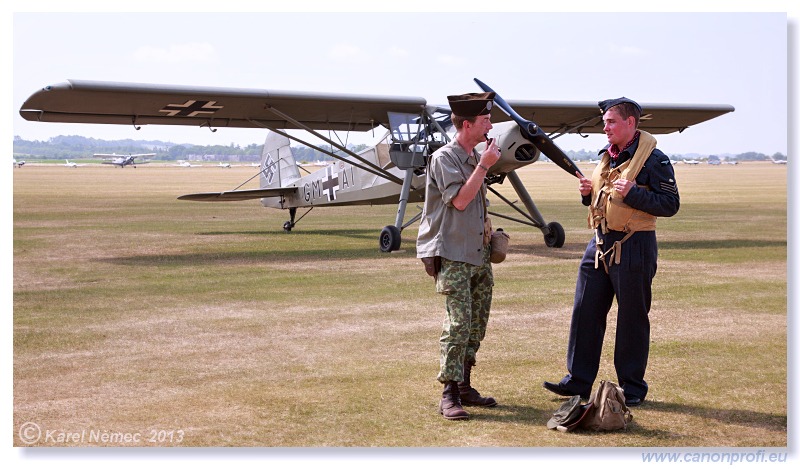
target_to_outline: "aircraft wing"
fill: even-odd
[[[407,97],[245,89],[72,80],[45,87],[29,97],[20,109],[21,116],[29,121],[134,125],[146,124],[252,128],[297,129],[303,125],[316,130],[340,130],[367,131],[379,125],[389,127],[387,113],[421,113],[427,101],[419,97]],[[602,133],[602,117],[596,102],[544,101],[509,100],[508,103],[520,116],[537,124],[547,133]],[[641,103],[644,115],[639,127],[653,134],[672,133],[732,111],[731,105],[709,105]],[[511,120],[497,105],[492,111],[492,122]],[[448,111],[448,106],[436,106],[439,110]]]
[[[178,199],[183,200],[212,202],[229,201],[239,201],[272,197],[276,197],[293,194],[299,190],[297,187],[288,187],[284,188],[260,189],[242,190],[238,190],[223,192],[211,192],[190,194],[179,196]]]
[[[381,124],[388,126],[387,112],[421,113],[426,103],[424,98],[273,91],[258,89],[242,89],[70,80],[64,83],[45,87],[29,97],[20,110],[22,117],[29,121],[141,125],[145,124],[209,126],[213,128],[223,127],[297,129],[301,127],[278,114],[274,110],[316,130],[342,130],[367,131]]]
[[[597,104],[590,102],[548,101],[523,101],[507,100],[508,104],[522,117],[535,123],[547,133],[603,133],[602,115]],[[735,107],[728,105],[668,104],[638,103],[644,108],[639,128],[653,134],[663,134],[681,131],[689,127],[733,111]],[[492,111],[492,122],[500,122],[512,119],[502,111],[498,105]]]

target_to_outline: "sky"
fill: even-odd
[[[676,134],[659,136],[659,147],[668,154],[787,153],[787,13],[709,13],[565,13],[519,12],[466,13],[235,13],[113,13],[21,12],[13,12],[13,134],[28,140],[46,140],[57,135],[77,135],[110,140],[130,138],[210,145],[263,144],[265,130],[221,129],[215,133],[200,128],[176,126],[145,126],[138,132],[132,126],[27,122],[17,114],[25,99],[40,88],[71,79],[408,96],[419,96],[434,104],[445,104],[447,95],[480,91],[472,78],[480,78],[507,100],[517,99],[594,102],[623,95],[643,103],[731,104],[737,111]],[[566,150],[599,149],[606,143],[603,135],[587,137],[569,136],[555,141]],[[603,31],[602,25],[621,21],[626,28]]]

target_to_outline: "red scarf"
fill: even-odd
[[[639,138],[640,132],[637,130],[632,140],[627,143],[622,150],[615,144],[608,148],[608,152],[612,160],[616,161],[618,157],[621,152],[626,150],[633,145],[635,141]]]

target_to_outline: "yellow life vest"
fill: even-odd
[[[648,158],[657,145],[656,139],[650,134],[644,131],[640,131],[639,142],[637,149],[632,158],[613,169],[610,169],[611,158],[607,151],[601,156],[601,161],[595,169],[592,176],[592,202],[589,207],[588,222],[590,227],[605,234],[610,230],[628,233],[624,238],[614,243],[610,249],[603,251],[603,240],[596,234],[596,242],[597,250],[595,258],[595,268],[598,268],[601,260],[607,273],[608,265],[606,258],[611,258],[611,263],[620,263],[621,255],[621,245],[637,231],[655,231],[657,217],[646,212],[632,208],[623,202],[623,196],[613,188],[613,183],[620,178],[634,181]],[[650,187],[640,186],[648,191]]]
[[[630,233],[637,231],[653,231],[656,227],[656,217],[643,211],[632,208],[623,202],[623,196],[613,188],[613,183],[620,178],[634,181],[649,156],[656,147],[656,139],[650,134],[644,131],[640,131],[638,148],[632,158],[613,169],[610,169],[610,156],[607,151],[602,156],[601,161],[595,169],[592,176],[592,193],[593,199],[589,209],[588,223],[590,228],[599,229],[606,234],[609,230],[620,231]],[[647,186],[639,186],[648,190]]]

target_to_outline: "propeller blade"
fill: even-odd
[[[575,176],[578,174],[583,177],[583,173],[567,155],[541,129],[536,123],[523,118],[517,113],[513,109],[500,95],[479,79],[475,78],[473,79],[484,92],[495,92],[494,102],[519,125],[524,136],[534,144],[539,150],[543,154],[552,161],[571,175]]]

